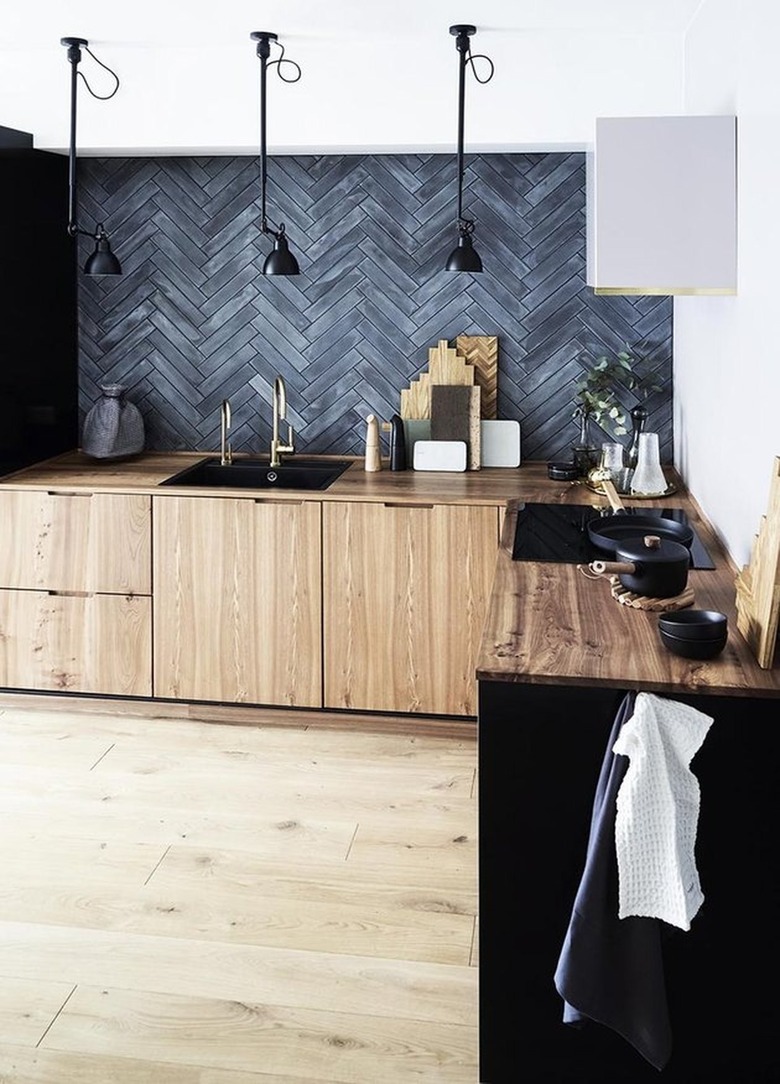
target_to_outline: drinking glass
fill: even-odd
[[[622,444],[618,443],[603,443],[600,467],[605,470],[608,470],[613,479],[622,471],[624,450]]]

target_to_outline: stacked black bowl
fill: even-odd
[[[685,609],[676,612],[662,613],[658,619],[658,627],[661,640],[668,649],[679,656],[692,659],[703,660],[714,658],[723,650],[727,641],[728,631],[726,615],[717,611]]]

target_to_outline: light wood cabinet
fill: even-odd
[[[166,496],[154,498],[154,621],[155,695],[161,697],[313,707],[322,707],[321,554],[321,515],[319,502]]]
[[[151,696],[151,598],[143,596],[58,594],[54,592],[1,589],[0,594],[0,687],[131,696]]]
[[[324,585],[325,708],[465,715],[476,715],[475,661],[492,582],[498,541],[499,508],[482,506],[408,506],[335,502],[323,506]]]
[[[475,662],[494,569],[502,506],[323,501],[302,499],[46,491],[0,488],[0,510],[7,540],[0,553],[0,686],[7,688],[201,701],[473,716],[476,712]]]
[[[6,540],[0,551],[0,587],[10,588],[148,595],[151,591],[151,553],[150,500],[149,496],[128,494],[64,494],[41,491],[0,490],[0,513]]]
[[[148,496],[124,494],[68,494],[4,489],[0,494],[0,509],[7,541],[0,551],[0,683],[3,687],[134,696],[151,696],[151,502]]]

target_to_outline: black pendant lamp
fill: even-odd
[[[284,222],[275,228],[269,225],[266,213],[267,160],[266,117],[266,101],[267,71],[269,67],[276,66],[277,73],[282,80],[289,83],[297,82],[301,75],[301,70],[297,63],[284,58],[284,47],[280,45],[281,53],[277,59],[269,62],[271,47],[271,43],[278,43],[278,34],[264,31],[251,32],[250,38],[257,43],[256,52],[261,64],[261,99],[260,103],[261,115],[260,125],[261,145],[260,165],[261,173],[261,231],[274,237],[274,248],[263,264],[262,273],[266,275],[296,275],[300,273],[298,262],[289,248]],[[294,71],[291,76],[284,75],[282,64],[290,65]]]
[[[119,86],[119,79],[113,71],[97,59],[88,48],[89,42],[85,39],[74,37],[61,38],[61,44],[67,48],[67,58],[71,65],[70,139],[69,146],[69,190],[68,233],[73,237],[79,235],[92,237],[95,242],[95,250],[88,258],[84,266],[84,273],[92,276],[117,275],[122,273],[120,262],[111,250],[110,239],[101,222],[92,233],[79,227],[76,218],[76,123],[77,81],[80,74],[91,95],[101,100],[107,100],[115,94]],[[96,94],[78,70],[82,46],[99,65],[109,71],[117,83],[110,94],[103,96]]]
[[[459,56],[458,131],[457,165],[458,173],[458,244],[447,259],[446,270],[478,273],[483,271],[482,261],[473,244],[474,221],[463,216],[464,133],[465,79],[467,64],[471,64],[473,73],[478,82],[487,84],[493,76],[494,68],[492,61],[488,57],[481,55],[475,57],[471,54],[470,39],[476,32],[476,26],[460,24],[449,27],[449,32],[456,37],[456,46]],[[475,59],[485,60],[489,65],[489,72],[485,78],[480,78],[474,64]]]

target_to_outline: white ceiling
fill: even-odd
[[[108,103],[96,103],[79,91],[79,152],[251,151],[257,142],[257,61],[248,34],[257,29],[277,32],[288,53],[305,70],[300,85],[269,88],[269,144],[272,149],[409,149],[450,146],[457,58],[448,26],[463,21],[479,27],[472,49],[490,54],[498,75],[489,88],[468,88],[468,106],[481,147],[534,143],[581,143],[594,112],[651,111],[681,103],[682,44],[688,27],[705,0],[423,0],[397,0],[389,6],[370,0],[216,0],[108,2],[101,0],[16,0],[4,4],[0,22],[0,123],[34,132],[37,146],[59,150],[67,145],[69,74],[61,36],[87,37],[95,53],[122,76],[121,92]],[[81,69],[101,91],[111,86],[86,56]]]
[[[397,0],[389,6],[366,0],[261,0],[190,0],[186,3],[167,3],[163,0],[136,0],[131,4],[107,3],[103,0],[29,0],[6,5],[2,18],[2,48],[9,48],[53,34],[87,36],[87,30],[95,43],[141,45],[152,48],[163,45],[206,46],[209,42],[228,43],[256,28],[284,33],[285,38],[313,38],[322,41],[345,36],[353,40],[403,36],[425,41],[430,33],[452,23],[467,22],[489,32],[596,30],[636,32],[684,32],[703,0],[467,0]]]

